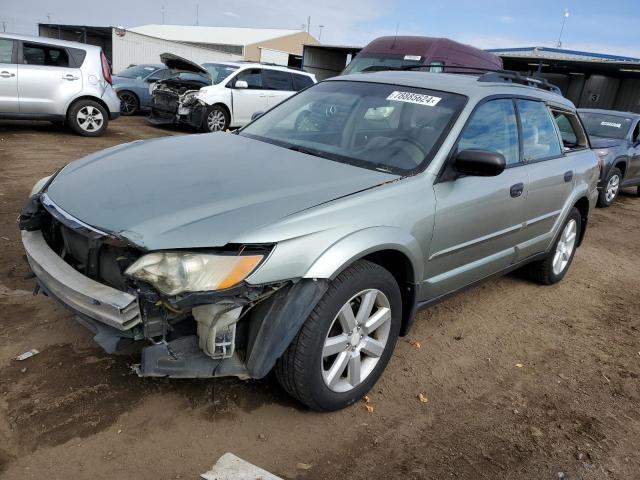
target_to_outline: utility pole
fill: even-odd
[[[307,25],[307,43],[309,39],[310,29],[311,18],[309,15]]]
[[[162,5],[161,10],[162,24],[166,23],[165,22],[165,9],[164,5]]]
[[[50,17],[51,17],[50,13],[47,13],[47,23],[51,24],[49,23],[51,23]]]
[[[563,20],[557,44],[557,48],[562,48],[562,42],[561,40],[567,18],[569,17],[570,13],[568,9],[565,9],[564,12],[563,16]]]
[[[199,25],[199,4],[196,4],[196,26]]]
[[[6,32],[6,23],[4,20],[2,23],[3,32]]]
[[[319,25],[319,36],[318,40],[319,42],[321,41],[322,31],[323,27],[324,29],[324,25]]]

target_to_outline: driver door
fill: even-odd
[[[268,92],[263,85],[262,69],[258,68],[252,68],[241,71],[232,81],[232,116],[233,114],[232,124],[240,126],[244,125],[250,122],[251,118],[254,113],[268,110]],[[247,88],[238,88],[235,86],[238,81],[243,81],[247,83]]]
[[[500,175],[493,177],[465,176],[437,182],[434,186],[436,201],[435,225],[428,258],[425,267],[426,276],[421,291],[421,301],[430,300],[464,287],[509,267],[513,261],[517,245],[524,241],[523,231],[528,183],[528,174],[520,159],[519,136],[515,109],[512,98],[487,101],[475,110],[461,135],[454,153],[469,149],[480,149],[501,153],[506,159],[507,167]]]

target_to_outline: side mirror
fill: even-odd
[[[454,169],[459,173],[472,176],[496,176],[502,173],[506,167],[506,161],[503,155],[497,152],[482,150],[476,150],[468,149],[460,152],[456,155],[454,163]]]
[[[251,117],[251,121],[252,121],[262,116],[264,113],[263,111],[260,111],[253,113]]]
[[[234,88],[239,89],[247,89],[248,87],[248,83],[245,81],[243,80],[239,80],[235,82],[234,87]]]

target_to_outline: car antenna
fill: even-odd
[[[397,34],[398,36],[399,23],[396,24],[396,29],[394,39],[392,45],[389,47],[392,49],[396,48]]]

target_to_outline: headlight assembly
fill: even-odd
[[[30,197],[40,192],[51,177],[51,175],[38,180],[34,185],[30,193]]]
[[[171,295],[187,292],[208,291],[225,289],[236,285],[246,278],[258,265],[264,257],[263,255],[222,255],[186,252],[155,252],[143,256],[134,263],[126,270],[125,274],[137,279],[148,282],[164,294]]]

